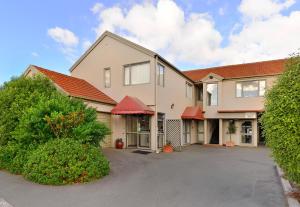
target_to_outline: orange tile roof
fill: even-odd
[[[200,106],[189,106],[191,107],[186,107],[182,115],[181,116],[182,119],[191,119],[200,120],[204,120],[204,117],[202,109]]]
[[[138,98],[129,96],[125,96],[112,110],[111,113],[114,114],[118,115],[135,114],[142,114],[153,115],[154,113],[154,112],[151,108],[146,105],[141,101]]]
[[[104,103],[111,104],[115,105],[116,103],[114,100],[102,92],[86,81],[85,80],[73,77],[59,73],[43,68],[36,66],[34,66],[36,69],[45,75],[61,88],[63,90],[71,96],[80,98],[99,102]]]
[[[274,60],[258,62],[242,64],[224,66],[201,69],[187,71],[183,71],[183,73],[194,81],[199,81],[210,73],[213,73],[223,77],[225,79],[237,78],[250,77],[264,76],[269,75],[277,75],[282,73],[283,72],[286,59],[277,59],[279,60]]]

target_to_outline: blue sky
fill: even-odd
[[[14,76],[21,74],[30,63],[68,74],[68,70],[72,64],[85,50],[104,30],[108,29],[116,33],[156,51],[182,69],[205,67],[216,65],[246,62],[269,59],[286,57],[292,52],[300,48],[300,41],[298,36],[300,32],[300,2],[293,0],[244,0],[180,0],[136,1],[132,0],[122,1],[80,0],[49,1],[27,0],[22,1],[12,0],[2,0],[0,8],[0,24],[2,28],[0,35],[0,84]],[[263,6],[263,10],[257,9]]]

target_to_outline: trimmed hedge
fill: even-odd
[[[286,70],[278,79],[276,83],[271,90],[267,92],[266,97],[265,112],[261,119],[267,144],[272,149],[272,154],[276,161],[283,170],[289,179],[300,184],[300,58],[298,55],[289,59],[286,65]]]
[[[30,180],[42,184],[53,184],[58,185],[72,183],[78,183],[87,182],[104,176],[109,173],[109,163],[105,157],[100,153],[99,148],[70,139],[56,139],[39,146],[29,157],[24,169],[24,176]]]

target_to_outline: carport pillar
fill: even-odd
[[[204,144],[208,144],[208,122],[206,118],[204,121]]]
[[[223,145],[223,119],[219,119],[219,145]]]

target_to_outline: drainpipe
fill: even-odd
[[[155,125],[154,123],[155,129],[154,135],[155,137],[154,141],[155,145],[155,149],[156,153],[159,153],[158,146],[157,138],[158,134],[157,117],[157,92],[158,94],[157,89],[158,91],[157,84],[157,71],[158,57],[159,56],[155,55],[155,65],[154,69],[155,67],[154,77],[155,91],[154,89],[155,97],[154,95],[155,103],[155,112],[154,117]]]

